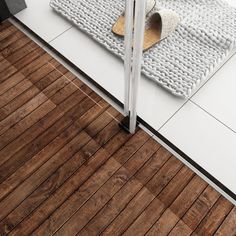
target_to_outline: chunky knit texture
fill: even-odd
[[[223,60],[228,57],[235,47],[236,43],[236,9],[221,0],[158,0],[156,6],[153,11],[160,9],[171,9],[181,16],[181,22],[176,30],[158,44],[144,53],[142,71],[145,75],[164,87],[174,94],[183,97],[189,97],[194,89],[202,80],[206,79]],[[50,6],[71,21],[81,29],[110,51],[124,59],[124,39],[114,35],[111,30],[112,26],[120,15],[124,12],[125,0],[51,0]]]

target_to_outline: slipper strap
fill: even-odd
[[[170,34],[175,30],[180,21],[180,18],[178,14],[171,10],[165,9],[161,9],[163,10],[159,10],[157,13],[160,15],[162,23],[161,38],[162,39],[166,38]]]

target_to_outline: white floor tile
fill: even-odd
[[[124,79],[123,64],[122,60],[115,56],[99,45],[85,34],[76,28],[73,27],[50,43],[54,48],[67,58],[79,68],[87,74],[100,85],[119,100],[123,103],[124,99]],[[153,82],[144,76],[142,76],[140,83],[138,107],[138,115],[154,128],[159,129],[182,105],[186,100],[178,98],[170,94]]]
[[[66,30],[71,27],[71,24],[64,19],[55,12],[53,11],[49,5],[50,0],[26,0],[27,8],[17,14],[16,17],[28,27],[47,42],[53,39],[60,34]]]
[[[236,144],[236,134],[227,128],[201,109],[189,101],[159,132],[166,137],[169,141],[173,143],[186,154],[197,163],[232,191],[236,194],[236,152],[235,148]]]
[[[225,124],[236,132],[236,95],[235,91],[236,85],[236,54],[215,74],[215,76],[193,96],[191,100],[193,101],[205,110]]]
[[[118,99],[123,102],[124,93],[123,88],[124,84],[123,77],[123,66],[120,59],[116,57],[98,44],[84,33],[77,29],[73,27],[62,35],[51,42],[50,45],[52,46],[64,56],[68,59],[79,68],[87,74],[94,80]]]

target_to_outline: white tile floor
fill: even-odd
[[[196,105],[190,101],[160,130],[160,133],[168,139],[173,141],[177,147],[184,151],[184,152],[202,167],[210,173],[214,173],[214,177],[224,184],[230,189],[235,190],[236,188],[236,180],[235,182],[236,173],[235,169],[236,165],[236,149],[235,151],[236,143],[236,136],[234,132],[230,130],[220,123],[210,115],[205,112]]]
[[[185,100],[175,97],[144,77],[141,78],[139,94],[139,98],[138,115],[151,126],[162,134],[169,140],[233,192],[236,193],[236,154],[236,133],[236,95],[235,91],[236,83],[236,54],[203,86],[199,90],[190,100]],[[17,18],[93,79],[115,97],[122,102],[124,96],[123,65],[121,60],[115,57],[92,40],[86,35],[73,26],[50,9],[49,4],[49,0],[26,0],[28,8],[17,15]],[[227,0],[232,4],[236,6],[236,0]]]
[[[18,18],[27,26],[33,31],[35,32],[46,41],[48,42],[52,40],[65,31],[72,27],[72,25],[68,22],[63,19],[54,12],[53,12],[49,6],[49,0],[26,0],[27,5],[27,9],[17,14],[17,18]]]
[[[113,56],[112,54],[96,43],[96,42],[80,31],[77,28],[73,27],[51,42],[50,43],[54,48],[76,65],[109,92],[123,103],[124,93],[123,64],[119,58]],[[186,102],[182,99],[177,99],[161,88],[157,86],[152,82],[143,76],[140,84],[138,113],[143,119],[148,121],[155,129],[159,129],[168,119],[171,116]],[[73,45],[73,50],[71,50],[71,45]],[[162,112],[158,112],[159,109]]]
[[[199,91],[191,100],[198,105],[235,132],[236,132],[236,105],[235,107],[236,99],[236,94],[235,90],[236,86],[236,72],[235,68],[236,64],[236,54],[231,59],[214,77],[214,79],[209,80],[207,84],[201,89]]]

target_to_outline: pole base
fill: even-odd
[[[130,118],[131,117],[128,116],[124,117],[124,119],[119,123],[119,127],[126,131],[128,133],[130,133]],[[136,131],[139,125],[138,121],[136,125]]]

